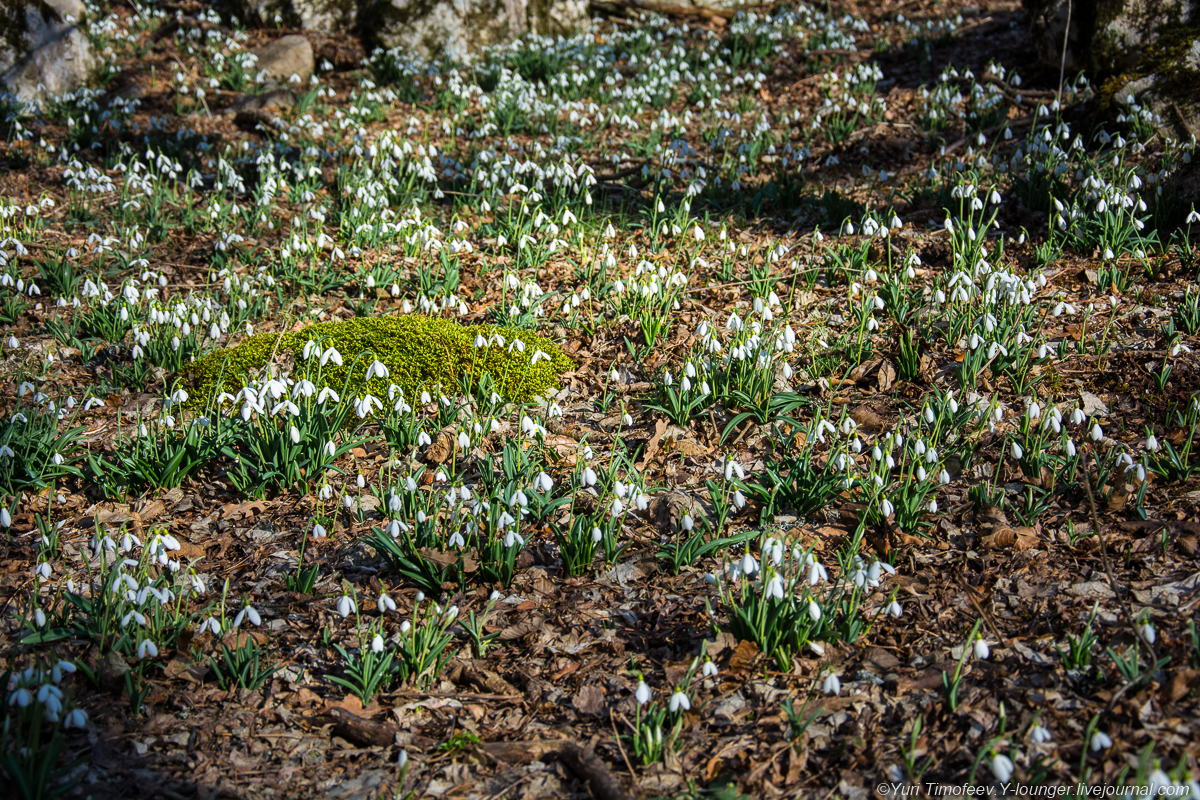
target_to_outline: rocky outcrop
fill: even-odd
[[[1068,0],[1025,0],[1033,38],[1041,62],[1055,69],[1065,62],[1068,77],[1081,70],[1101,85],[1100,100],[1105,115],[1139,129],[1153,128],[1163,135],[1176,136],[1200,135],[1200,20],[1200,0],[1070,0],[1070,27],[1067,31]]]
[[[1146,51],[1130,73],[1116,77],[1106,84],[1104,94],[1111,97],[1111,105],[1127,118],[1136,115],[1165,135],[1200,137],[1200,30],[1184,28],[1168,34]]]
[[[1200,21],[1200,0],[1025,0],[1024,5],[1029,15],[1032,35],[1040,59],[1046,66],[1057,68],[1062,61],[1065,42],[1067,72],[1083,70],[1094,76],[1105,76],[1134,68],[1149,49],[1159,41],[1162,35]],[[1066,32],[1068,15],[1070,19],[1070,32]]]
[[[487,47],[508,42],[526,33],[551,35],[572,33],[583,27],[589,19],[587,0],[231,0],[238,4],[233,12],[253,24],[274,25],[277,19],[283,24],[322,34],[348,30],[359,31],[370,46],[397,47],[426,58],[449,57],[465,60],[481,52]]]
[[[83,17],[85,10],[81,0],[0,0],[0,83],[22,101],[27,102],[74,90],[87,83],[98,62],[84,33],[75,23]]]

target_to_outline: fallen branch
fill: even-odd
[[[948,155],[974,138],[980,133],[988,137],[1007,128],[1015,128],[1024,127],[1033,124],[1035,120],[1034,116],[1029,116],[1012,121],[1000,124],[971,135],[965,136],[946,147],[942,155]]]
[[[592,796],[598,800],[628,800],[629,796],[624,787],[603,761],[596,757],[593,751],[574,742],[562,740],[536,740],[521,742],[501,742],[481,744],[477,746],[480,751],[498,761],[526,763],[548,757],[556,757],[589,786]]]
[[[776,3],[770,3],[733,9],[716,8],[648,2],[644,0],[592,0],[591,5],[593,10],[612,16],[628,16],[632,11],[653,13],[668,17],[689,20],[697,20],[721,27],[727,24],[737,13],[745,11],[769,11],[774,9]]]
[[[219,24],[191,17],[185,16],[161,24],[154,32],[151,37],[151,43],[157,43],[167,37],[171,36],[181,29],[198,29],[205,32],[215,30],[229,36],[233,35],[231,30]]]
[[[395,724],[375,721],[355,714],[342,708],[335,707],[330,709],[326,715],[314,719],[320,724],[328,724],[329,719],[333,721],[333,733],[355,744],[362,746],[379,746],[384,747],[393,745],[399,729]]]

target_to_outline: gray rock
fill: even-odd
[[[86,37],[75,22],[83,18],[86,10],[80,0],[3,0],[0,4],[0,78],[5,88],[23,102],[29,102],[72,91],[86,84],[99,63]]]
[[[526,33],[549,35],[568,34],[581,28],[588,21],[588,2],[578,0],[460,0],[456,2],[432,2],[428,0],[393,0],[380,4],[381,25],[379,29],[379,41],[385,47],[402,49],[429,58],[446,55],[456,59],[466,59],[481,52],[486,47],[507,43]]]
[[[1041,61],[1049,67],[1058,68],[1062,60],[1069,5],[1070,9],[1070,30],[1066,37],[1066,69],[1070,72],[1085,70],[1097,76],[1110,75],[1135,67],[1146,52],[1165,34],[1197,22],[1200,17],[1200,0],[1025,0],[1025,8],[1029,14],[1034,43]]]
[[[266,84],[273,86],[285,86],[295,82],[293,76],[297,76],[301,84],[307,83],[315,68],[315,58],[313,48],[305,36],[297,34],[282,37],[252,51],[257,59],[255,66],[256,74],[266,73]]]
[[[408,54],[431,59],[445,55],[465,61],[490,46],[507,43],[525,34],[556,35],[572,33],[585,26],[589,18],[588,0],[355,0],[229,0],[238,16],[253,23],[271,26],[279,22],[324,35],[353,29],[361,32],[370,45],[402,49]]]

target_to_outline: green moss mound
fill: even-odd
[[[235,392],[249,379],[257,377],[269,361],[292,360],[292,377],[303,375],[303,351],[307,342],[316,341],[322,349],[336,348],[343,358],[342,367],[329,360],[321,370],[321,385],[360,396],[370,393],[386,401],[390,384],[399,386],[411,402],[424,390],[455,391],[462,377],[469,377],[475,386],[485,374],[490,376],[497,392],[510,401],[528,401],[543,395],[547,389],[557,385],[559,374],[575,366],[556,344],[530,331],[487,325],[464,326],[449,320],[415,315],[404,315],[313,324],[297,332],[257,334],[236,347],[215,351],[189,364],[179,375],[182,385],[189,391],[189,404],[202,407],[213,401],[222,391]],[[363,385],[368,366],[377,359],[390,371],[387,378],[376,377]],[[477,348],[474,343],[478,335],[489,341],[497,333],[506,341]],[[530,363],[538,350],[550,357]],[[525,345],[523,352],[511,347],[516,339]]]

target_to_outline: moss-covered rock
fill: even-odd
[[[1145,116],[1162,135],[1178,138],[1200,135],[1200,58],[1200,25],[1178,27],[1164,33],[1144,51],[1137,63],[1129,70],[1110,79],[1102,85],[1099,97],[1103,111],[1110,117],[1120,114]]]
[[[342,393],[344,386],[353,393],[387,398],[389,384],[398,385],[412,401],[424,390],[454,391],[464,376],[474,384],[486,374],[494,381],[497,392],[511,401],[533,400],[558,383],[558,374],[574,367],[570,359],[552,342],[530,331],[486,325],[465,326],[443,319],[412,315],[403,315],[314,324],[295,332],[257,334],[234,348],[218,350],[190,364],[179,376],[194,405],[206,405],[222,391],[234,392],[248,380],[260,376],[269,364],[275,365],[279,374],[299,374],[306,344],[313,340],[324,350],[335,347],[344,361],[339,367],[330,359],[322,369],[322,384]],[[390,376],[362,383],[369,365],[377,359],[387,367]],[[478,348],[475,343],[479,336],[493,343]],[[540,351],[548,356],[533,363],[533,356]],[[493,337],[497,334],[505,340],[503,346]]]
[[[1025,0],[1024,5],[1029,15],[1032,35],[1040,60],[1049,67],[1056,68],[1063,64],[1064,44],[1066,48],[1065,66],[1070,73],[1085,70],[1093,77],[1103,77],[1131,69],[1137,65],[1145,52],[1159,41],[1162,35],[1194,23],[1200,14],[1200,0],[1072,0]],[[1068,5],[1071,29],[1067,33]]]

